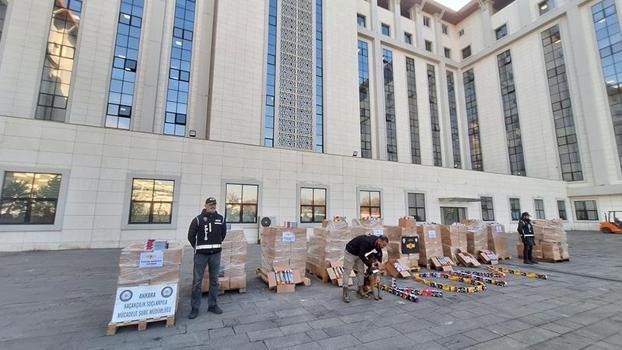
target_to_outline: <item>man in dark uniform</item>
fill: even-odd
[[[223,216],[217,213],[216,208],[217,200],[213,197],[208,197],[205,203],[205,206],[200,215],[196,216],[191,222],[188,233],[188,239],[195,251],[194,258],[193,278],[191,302],[191,311],[189,315],[190,320],[196,318],[198,314],[202,295],[202,282],[206,267],[209,267],[209,278],[208,311],[220,315],[222,311],[217,304],[217,298],[219,285],[218,278],[220,267],[222,241],[226,238],[226,224]]]
[[[521,216],[518,226],[518,231],[524,246],[523,252],[524,264],[538,264],[533,258],[532,251],[535,244],[535,240],[533,226],[531,222],[529,212],[524,212]]]
[[[382,260],[382,249],[386,247],[389,241],[386,236],[361,235],[354,238],[346,244],[344,255],[344,267],[343,302],[350,303],[349,292],[347,280],[352,270],[357,274],[352,283],[357,290],[358,297],[364,298],[368,297],[363,292],[363,286],[365,266],[370,267],[379,268]],[[375,260],[373,265],[369,256],[372,254]]]

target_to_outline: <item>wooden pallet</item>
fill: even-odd
[[[110,336],[116,334],[118,328],[127,326],[131,326],[138,325],[138,331],[142,331],[146,330],[147,324],[166,321],[165,327],[172,327],[175,323],[175,316],[168,316],[170,317],[165,317],[136,321],[125,322],[115,323],[110,322],[107,326],[106,335]]]
[[[269,285],[267,274],[260,268],[256,268],[256,273],[257,277],[264,281],[265,283]],[[305,286],[310,286],[311,284],[310,279],[304,276],[301,276],[301,281],[293,285],[299,285],[301,284]],[[292,285],[287,285],[290,286]]]
[[[535,260],[539,262],[554,263],[567,262],[571,260],[569,259],[570,258],[557,260],[553,259],[537,258]]]

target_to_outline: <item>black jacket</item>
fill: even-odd
[[[533,226],[530,221],[526,220],[520,220],[518,226],[517,230],[521,237],[521,238],[530,237],[534,237],[534,231]]]
[[[195,253],[202,254],[214,254],[221,251],[221,245],[226,235],[226,224],[223,216],[217,213],[208,214],[204,208],[200,214],[192,220],[188,232],[188,240],[195,250]]]
[[[376,247],[377,236],[364,235],[360,235],[352,239],[346,246],[346,251],[353,255],[358,256],[368,267],[372,265],[371,261],[366,257],[370,254],[373,254],[377,261],[380,262],[382,261],[382,250]]]

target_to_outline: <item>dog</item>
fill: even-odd
[[[381,285],[380,271],[374,268],[373,265],[374,260],[371,266],[366,269],[364,280],[364,290],[367,295],[371,294],[376,301],[383,299],[380,293],[380,283]]]

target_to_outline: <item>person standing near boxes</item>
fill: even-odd
[[[224,218],[216,210],[217,200],[213,197],[208,197],[205,203],[205,206],[200,215],[196,216],[191,222],[188,233],[188,239],[195,251],[191,302],[191,311],[188,317],[192,320],[198,316],[202,293],[202,282],[206,267],[209,268],[208,312],[212,312],[219,315],[223,312],[217,304],[217,298],[219,285],[218,278],[220,267],[221,253],[222,243],[226,235],[226,224]]]
[[[382,260],[382,249],[388,245],[389,239],[385,236],[361,235],[354,238],[347,243],[344,251],[343,296],[343,302],[350,303],[348,284],[348,279],[352,270],[354,270],[356,275],[353,281],[354,288],[357,288],[357,293],[359,297],[364,298],[368,297],[364,293],[363,288],[364,277],[366,266],[378,269]]]
[[[533,226],[530,219],[530,214],[527,212],[523,212],[521,216],[517,229],[520,235],[523,246],[524,244],[523,253],[524,263],[527,264],[538,264],[533,258],[533,247],[535,244],[534,231]]]

